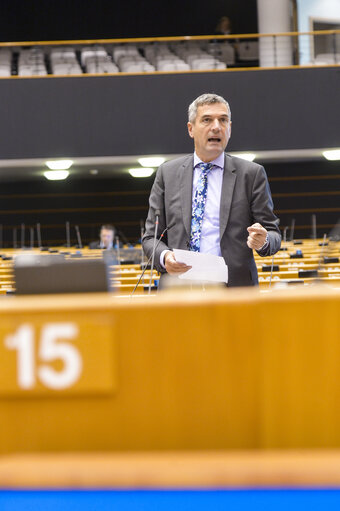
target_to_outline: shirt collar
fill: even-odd
[[[211,164],[220,168],[223,170],[224,168],[224,152],[222,152],[217,158],[210,162]],[[196,152],[194,152],[194,169],[198,164],[203,163],[201,159],[197,156]]]

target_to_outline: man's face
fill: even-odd
[[[110,246],[113,241],[113,231],[108,229],[101,229],[100,234],[100,239],[102,244],[106,247]]]
[[[214,104],[203,105],[198,107],[195,122],[192,123],[188,122],[188,130],[190,137],[194,139],[195,150],[200,159],[205,162],[211,161],[218,157],[225,149],[231,136],[231,122],[227,106],[222,103],[212,103]]]

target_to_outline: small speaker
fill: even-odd
[[[265,272],[271,272],[271,265],[263,265],[262,267],[262,271]],[[273,265],[273,271],[280,271],[279,265]]]
[[[313,278],[318,277],[318,270],[312,269],[314,270],[304,270],[302,269],[298,271],[298,274],[299,278]]]
[[[325,256],[323,260],[324,262],[324,264],[337,263],[339,263],[339,258],[337,257],[329,257]]]
[[[151,291],[156,291],[158,288],[158,286],[154,285],[151,286]],[[145,293],[149,291],[149,286],[145,285],[144,287],[144,291]]]
[[[303,243],[303,241],[299,240],[294,240],[293,243],[295,245],[302,245]]]

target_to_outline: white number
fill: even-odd
[[[61,359],[64,363],[64,367],[63,371],[58,372],[46,365],[41,365],[38,369],[38,376],[42,384],[53,389],[63,389],[71,386],[79,379],[82,369],[82,360],[77,349],[73,346],[69,344],[60,342],[56,342],[58,338],[72,339],[77,336],[78,330],[75,324],[69,323],[62,323],[58,324],[48,324],[42,329],[39,356],[42,361],[50,362],[57,359]]]
[[[32,326],[28,324],[22,325],[15,334],[6,337],[5,342],[6,348],[18,350],[17,368],[18,378],[17,376],[18,385],[24,389],[29,389],[34,387],[36,380],[36,374],[41,383],[48,388],[60,390],[72,386],[80,377],[82,370],[82,359],[77,349],[68,343],[62,342],[57,342],[60,338],[71,340],[77,337],[78,333],[78,329],[76,325],[72,323],[52,323],[44,326],[41,332],[38,357],[41,362],[52,362],[59,359],[63,362],[63,368],[60,372],[45,364],[40,364],[36,371],[35,365],[34,346],[34,331]]]
[[[5,339],[5,345],[10,349],[16,349],[18,352],[17,364],[18,384],[22,389],[29,389],[33,387],[35,383],[34,368],[34,334],[33,329],[30,325],[26,324],[20,327],[15,334],[7,336]]]

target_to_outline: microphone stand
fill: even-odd
[[[70,243],[70,222],[68,221],[66,221],[66,244],[67,248],[70,248],[71,244]]]
[[[144,252],[142,247],[141,250],[141,268],[144,268]],[[144,233],[144,228],[142,220],[140,226],[141,237],[140,235],[141,241],[142,244],[142,240]],[[144,283],[144,278],[143,280],[143,285]]]
[[[41,232],[41,228],[40,223],[38,223],[36,224],[37,234],[38,246],[40,250],[42,247]]]
[[[174,224],[173,224],[170,226],[165,228],[161,234],[160,238],[159,238],[155,247],[152,253],[144,267],[144,268],[134,288],[130,296],[131,297],[132,297],[139,284],[142,279],[147,268],[151,260],[154,255],[155,251],[160,243],[164,235]]]
[[[82,243],[80,234],[79,227],[77,224],[75,227],[77,239],[79,249],[82,249]]]
[[[153,273],[154,265],[154,261],[156,246],[157,235],[159,222],[160,210],[156,210],[155,213],[155,230],[154,237],[152,254],[151,267],[149,284],[148,293],[150,296],[151,290]]]

